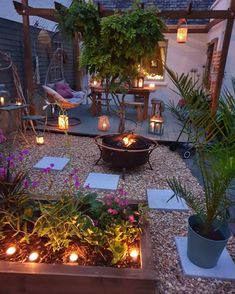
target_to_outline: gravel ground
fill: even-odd
[[[149,212],[152,237],[153,254],[157,283],[157,293],[203,293],[207,294],[214,293],[223,293],[228,294],[235,293],[235,282],[196,278],[190,278],[183,275],[176,249],[174,240],[174,236],[186,236],[187,232],[187,218],[193,212],[162,212],[153,210]],[[30,148],[24,142],[19,142],[17,146],[13,148],[20,150],[28,147],[30,154],[25,164],[29,172],[31,179],[37,180],[48,181],[48,178],[39,171],[31,168],[37,161],[44,156],[63,156],[71,158],[70,162],[63,171],[57,172],[52,172],[51,178],[56,185],[52,189],[51,193],[56,197],[58,193],[63,187],[64,183],[63,181],[73,168],[78,168],[80,181],[82,185],[90,172],[117,173],[117,171],[111,171],[102,161],[98,166],[94,166],[95,161],[99,158],[99,151],[92,138],[67,136],[56,134],[46,134],[45,139],[45,145],[41,146],[37,146],[34,142],[35,138],[32,133],[28,133],[27,137],[30,143]],[[198,195],[202,194],[202,189],[197,180],[177,153],[169,151],[168,147],[160,146],[151,154],[151,163],[154,168],[152,172],[146,164],[127,173],[125,181],[121,179],[119,183],[119,188],[124,188],[128,193],[128,198],[146,200],[146,188],[168,188],[165,179],[168,177],[177,176],[183,179],[186,185],[192,189]],[[235,262],[235,237],[230,238],[227,248]],[[12,146],[10,143],[1,145],[6,150],[11,150]],[[43,189],[36,192],[45,193],[49,192],[46,184]],[[101,198],[105,193],[99,191]]]

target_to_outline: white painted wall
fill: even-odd
[[[189,34],[188,39],[186,43],[182,44],[177,43],[176,38],[176,34],[166,34],[165,36],[168,41],[167,57],[166,62],[167,66],[174,71],[180,74],[190,72],[191,69],[194,68],[198,69],[198,74],[202,75],[202,67],[206,61],[207,39],[207,34]],[[177,103],[180,98],[170,89],[175,89],[170,79],[166,73],[165,81],[163,82],[156,83],[158,88],[156,92],[151,94],[151,98],[157,97],[167,103],[171,100]]]
[[[225,70],[225,72],[222,89],[224,87],[231,89],[231,77],[235,77],[235,25],[234,23],[233,30],[231,40],[229,48]],[[216,49],[221,51],[224,38],[224,34],[226,26],[226,21],[223,21],[217,25],[212,28],[208,34],[208,42],[209,42],[215,38],[218,38],[218,49]],[[225,10],[229,8],[231,0],[218,0],[212,5],[212,9],[217,10]]]

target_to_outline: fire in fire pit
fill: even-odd
[[[151,153],[157,146],[156,142],[145,137],[130,133],[126,133],[124,134],[115,134],[99,136],[95,138],[95,142],[98,146],[100,150],[100,158],[97,160],[96,165],[102,159],[106,162],[117,168],[122,168],[123,172],[123,178],[126,168],[133,168],[139,166],[148,162],[151,169],[153,169],[149,161],[149,157]]]

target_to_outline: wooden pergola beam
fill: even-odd
[[[18,14],[24,16],[37,16],[53,21],[57,22],[56,15],[56,11],[55,9],[43,8],[34,8],[30,6],[28,6],[22,3],[16,2],[18,1],[13,1],[13,4]]]
[[[23,53],[24,51],[24,70],[26,86],[27,91],[26,96],[29,102],[29,96],[33,94],[33,79],[32,60],[31,40],[30,36],[29,17],[28,15],[23,15],[23,29],[24,41],[23,39],[24,48]],[[28,0],[22,0],[22,2],[26,7],[28,4]]]
[[[215,88],[214,92],[212,96],[212,100],[211,104],[212,112],[215,113],[218,107],[218,103],[221,89],[223,82],[224,74],[229,48],[230,43],[233,29],[234,19],[235,18],[231,19],[227,19],[226,29],[225,30],[223,43],[221,53],[221,59],[220,61],[218,73],[216,81]],[[235,0],[231,1],[230,9],[235,12]]]
[[[189,25],[187,26],[188,30],[188,33],[198,34],[205,33],[205,34],[208,33],[208,29],[207,25]],[[175,34],[177,33],[178,25],[168,25],[167,24],[166,29],[163,30],[163,33],[171,33],[169,34],[173,33]]]
[[[171,10],[170,11],[164,10],[159,12],[158,15],[160,17],[172,19],[183,19],[181,18],[190,19],[234,19],[235,16],[233,10],[192,10],[192,8],[189,10],[175,10],[177,11]],[[43,17],[51,20],[56,21],[56,10],[48,8],[34,8],[30,6],[25,7],[23,4],[16,1],[12,1],[17,12],[21,15],[27,15]],[[114,14],[114,10],[104,10],[102,6],[98,2],[99,11],[102,16],[106,16]],[[55,2],[56,9],[57,9],[66,7],[59,3]]]

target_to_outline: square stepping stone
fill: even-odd
[[[88,184],[90,188],[100,189],[111,190],[116,190],[117,188],[120,176],[118,175],[111,174],[93,173],[89,173],[89,174],[84,184],[84,186],[85,188]]]
[[[50,167],[50,164],[54,164],[54,166],[50,169],[54,170],[58,170],[59,171],[63,170],[66,165],[69,161],[70,160],[69,158],[61,157],[46,157],[48,156],[44,157],[34,165],[34,168],[40,169],[44,169]]]
[[[172,211],[174,210],[179,211],[185,211],[189,210],[187,205],[183,199],[178,201],[175,197],[170,200],[169,200],[172,196],[174,194],[172,190],[170,189],[147,189],[148,204],[151,209],[163,210]]]
[[[217,264],[214,268],[206,269],[199,267],[195,265],[188,259],[187,254],[187,237],[175,237],[176,245],[183,271],[186,276],[196,277],[209,278],[223,279],[228,280],[235,280],[235,264],[232,259],[227,250],[225,248]]]

